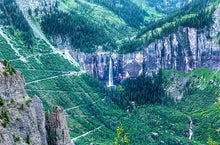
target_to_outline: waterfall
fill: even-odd
[[[113,69],[112,58],[110,57],[109,71],[109,84],[108,85],[109,87],[114,86],[113,83]]]
[[[193,131],[192,130],[193,126],[192,128],[193,122],[191,118],[191,116],[188,116],[189,120],[190,120],[189,125],[190,125],[189,132],[189,140],[192,140],[193,136]]]

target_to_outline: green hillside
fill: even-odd
[[[75,1],[69,0],[65,0],[60,3],[57,7],[53,7],[49,14],[45,11],[42,13],[47,13],[42,18],[41,24],[43,31],[47,34],[48,38],[58,36],[56,35],[61,35],[61,37],[67,37],[68,38],[73,49],[79,49],[84,52],[93,52],[98,49],[97,46],[102,46],[104,51],[115,51],[121,44],[124,40],[128,40],[135,37],[140,30],[140,29],[150,25],[153,22],[166,16],[177,11],[177,10],[184,5],[176,6],[180,1],[169,1],[168,0],[166,4],[161,1],[157,1],[158,6],[155,8],[152,1],[147,1],[143,4],[139,1],[134,1],[134,2],[126,0],[113,0],[109,1],[97,0],[90,1],[90,0]],[[165,9],[165,5],[170,8]],[[59,11],[60,8],[65,11]],[[70,27],[75,29],[69,29]]]
[[[214,12],[217,8],[219,3],[219,0],[195,0],[181,8],[177,10],[173,13],[163,18],[148,25],[138,32],[136,39],[125,41],[120,45],[119,53],[126,53],[133,52],[139,50],[140,50],[156,40],[161,39],[168,36],[169,34],[177,32],[180,26],[185,27],[201,28],[208,27],[213,23],[212,16]]]
[[[41,98],[46,108],[50,109],[53,105],[58,105],[62,106],[67,114],[67,120],[70,130],[70,134],[76,144],[92,143],[97,144],[112,144],[114,140],[116,128],[121,123],[122,123],[130,139],[132,144],[141,144],[144,142],[151,144],[163,143],[170,144],[192,144],[188,139],[189,118],[187,116],[189,114],[196,123],[193,127],[194,135],[194,142],[198,143],[205,143],[210,134],[216,141],[218,137],[214,130],[218,125],[218,112],[215,111],[215,94],[219,89],[220,78],[218,70],[199,69],[186,74],[175,71],[163,71],[164,86],[165,90],[175,87],[184,93],[182,101],[178,101],[178,103],[168,103],[162,105],[147,103],[143,106],[137,104],[134,108],[131,104],[129,114],[126,109],[121,108],[121,105],[114,101],[109,94],[104,85],[93,78],[85,74],[75,75],[70,72],[76,72],[80,69],[75,67],[60,55],[51,53],[49,48],[45,44],[44,50],[48,49],[50,53],[46,52],[31,56],[27,55],[24,61],[20,60],[13,49],[7,43],[5,38],[1,37],[1,43],[6,49],[1,49],[1,59],[6,58],[19,70],[24,74],[27,84],[27,91],[30,96],[37,95]],[[188,80],[184,87],[181,87],[183,78]],[[211,80],[218,85],[213,85]],[[79,137],[87,132],[87,135]],[[17,42],[10,41],[14,44]],[[127,85],[123,84],[122,88]]]
[[[165,94],[157,96],[157,99],[154,99],[157,86],[157,77],[154,77],[154,81],[150,85],[150,78],[143,77],[141,76],[135,79],[128,79],[131,81],[125,81],[125,83],[116,90],[108,93],[111,99],[122,108],[128,108],[132,110],[129,119],[123,119],[123,124],[131,139],[132,144],[142,144],[144,139],[144,143],[155,144],[161,143],[170,144],[205,144],[209,135],[215,140],[219,142],[219,136],[215,129],[217,129],[219,125],[219,113],[216,109],[215,101],[220,89],[220,76],[219,69],[215,70],[209,69],[198,69],[188,73],[175,71],[176,70],[168,71],[163,71],[162,79],[163,81],[162,90],[165,89]],[[189,120],[188,116],[191,116],[193,121],[193,138],[192,142],[189,142],[188,137]],[[145,105],[139,105],[144,102]],[[156,90],[152,92],[152,88]],[[183,99],[178,99],[180,97]]]
[[[73,48],[89,53],[96,51],[100,45],[105,50],[116,50],[117,46],[121,46],[120,54],[138,50],[141,46],[145,46],[156,39],[160,39],[174,31],[180,26],[194,26],[201,28],[210,24],[211,16],[219,1],[210,0],[194,1],[188,5],[179,10],[175,5],[181,1],[175,0],[176,1],[167,0],[169,8],[161,1],[156,1],[157,6],[153,5],[153,1],[127,0],[114,1],[94,0],[74,0],[76,1],[68,0],[63,1],[55,8],[50,11],[45,13],[40,22],[37,17],[31,17],[32,22],[38,25],[37,31],[41,34],[40,25],[43,32],[41,37],[37,38],[34,34],[35,30],[31,28],[19,9],[16,5],[14,0],[10,0],[5,3],[0,2],[1,15],[0,38],[0,59],[6,59],[17,69],[23,74],[26,81],[26,89],[30,97],[35,95],[39,96],[43,103],[46,110],[50,110],[54,106],[58,105],[63,107],[66,113],[67,120],[70,131],[70,135],[76,145],[81,145],[93,143],[99,145],[113,144],[116,133],[116,128],[122,123],[131,143],[136,145],[147,144],[205,144],[209,135],[214,139],[219,141],[219,136],[215,131],[219,126],[219,116],[215,104],[216,96],[219,92],[220,80],[220,75],[219,70],[203,69],[199,69],[186,73],[174,70],[168,71],[163,71],[153,78],[149,78],[145,76],[141,76],[135,79],[128,79],[115,89],[109,89],[103,84],[83,71],[77,62],[72,62],[65,53],[69,52],[56,48],[56,44],[52,43],[49,38],[59,35],[69,37]],[[194,122],[193,127],[193,140],[189,141],[189,115]],[[137,34],[138,31],[138,37],[133,41],[123,41]],[[152,33],[152,37],[147,36]],[[60,8],[65,11],[59,11]],[[178,100],[179,97],[183,99]]]

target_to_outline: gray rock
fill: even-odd
[[[42,102],[36,95],[32,98],[34,109],[35,109],[36,115],[37,120],[38,130],[40,134],[42,144],[46,144],[45,145],[47,144],[47,137],[46,139],[47,133],[45,127],[46,127],[45,120],[45,113]]]
[[[159,67],[166,70],[176,69],[180,71],[188,72],[197,68],[206,68],[215,69],[220,67],[220,47],[218,43],[219,39],[218,37],[214,38],[220,31],[220,23],[219,19],[220,11],[220,4],[213,16],[215,22],[213,25],[211,30],[203,29],[198,29],[186,27],[180,27],[176,33],[172,34],[165,38],[161,40],[157,40],[148,46],[142,51],[126,54],[120,55],[116,54],[112,54],[111,56],[113,60],[114,78],[115,81],[119,82],[129,77],[131,78],[139,76],[141,73],[145,73],[150,70],[156,71]],[[79,52],[72,52],[71,54],[81,65],[89,74],[96,77],[100,80],[106,82],[108,81],[109,67],[109,61],[110,55],[107,53],[102,53],[86,54]],[[208,34],[213,34],[213,39],[211,40],[207,38]]]
[[[9,121],[5,128],[3,125],[3,120],[0,119],[0,138],[1,142],[0,145],[10,145],[17,144],[26,145],[28,136],[31,145],[47,145],[47,137],[46,124],[45,113],[42,102],[36,95],[32,99],[28,97],[25,88],[25,83],[24,78],[18,70],[17,73],[13,75],[6,77],[3,74],[4,69],[3,68],[2,61],[0,61],[0,96],[2,96],[4,101],[4,105],[0,107],[0,114],[3,109],[7,111],[7,115],[9,119]],[[69,145],[71,144],[70,140],[69,131],[67,124],[65,115],[63,111],[64,110],[59,107],[56,108],[58,109],[54,109],[51,114],[48,122],[55,134],[54,139],[54,145]]]
[[[54,137],[53,142],[54,145],[71,145],[70,135],[69,134],[69,130],[67,125],[66,118],[64,111],[61,107],[54,107],[51,113],[49,120],[49,126],[51,129],[52,133]]]

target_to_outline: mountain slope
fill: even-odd
[[[207,29],[203,31],[209,31],[209,28],[211,28],[213,24],[213,15],[217,8],[218,8],[219,2],[220,1],[208,0],[204,0],[202,1],[196,0],[183,7],[174,13],[166,17],[148,25],[140,31],[139,32],[136,39],[127,42],[125,41],[121,46],[119,50],[119,53],[127,53],[136,51],[141,50],[145,47],[149,46],[152,42],[154,42],[158,40],[162,40],[166,37],[173,33],[176,33],[180,27],[188,27],[192,28],[201,29],[205,28]],[[219,40],[220,39],[215,37],[215,39]]]
[[[133,37],[139,29],[149,22],[165,16],[174,10],[178,12],[176,8],[176,3],[172,4],[169,0],[167,5],[171,8],[168,13],[160,0],[158,5],[162,8],[162,12],[157,11],[155,6],[150,6],[151,3],[145,3],[143,7],[138,7],[140,2],[134,1],[128,5],[137,10],[141,15],[131,19],[126,11],[120,14],[118,13],[126,3],[132,1],[109,1],[110,4],[115,3],[111,8],[105,1],[68,1],[43,1],[35,0],[31,1],[21,0],[17,0],[17,6],[14,0],[1,2],[1,17],[4,18],[1,22],[0,39],[1,46],[0,53],[0,59],[8,59],[16,68],[22,72],[26,80],[27,93],[31,96],[38,95],[46,108],[53,111],[53,106],[57,105],[62,106],[67,117],[67,122],[70,129],[70,136],[75,144],[112,144],[114,140],[116,128],[121,123],[124,125],[132,144],[157,144],[161,143],[172,144],[193,144],[188,138],[189,136],[189,120],[187,115],[191,115],[192,119],[198,122],[193,128],[196,143],[205,143],[209,133],[217,140],[217,136],[212,129],[208,127],[216,128],[218,124],[211,124],[206,115],[212,116],[214,122],[218,120],[217,113],[212,113],[215,109],[215,94],[219,89],[219,75],[212,76],[211,73],[218,74],[218,70],[196,70],[190,73],[183,75],[177,72],[164,72],[164,76],[170,78],[168,84],[164,84],[167,93],[171,93],[171,97],[184,98],[179,102],[161,105],[159,104],[145,104],[145,106],[137,106],[130,110],[123,109],[109,96],[108,91],[104,84],[86,74],[85,71],[95,76],[100,80],[107,81],[109,76],[109,61],[111,57],[113,62],[114,81],[118,83],[130,77],[137,78],[140,74],[152,69],[156,71],[160,67],[167,69],[175,69],[187,71],[204,66],[214,68],[219,67],[219,45],[217,44],[219,27],[219,9],[214,13],[215,22],[212,30],[183,27],[178,27],[178,32],[174,34],[166,33],[169,36],[164,39],[156,41],[143,51],[119,55],[101,51],[108,50],[116,50],[119,45],[123,44],[125,40],[133,39],[138,40],[139,38]],[[152,34],[156,36],[157,32],[161,29],[157,25]],[[199,16],[190,13],[188,20]],[[154,13],[149,15],[148,8],[155,9]],[[164,20],[163,27],[164,29],[170,21]],[[148,38],[144,30],[144,34],[139,36],[144,39]],[[212,37],[212,41],[208,39],[208,33]],[[89,54],[99,49],[101,52]],[[136,51],[139,44],[131,51]],[[191,53],[199,55],[191,57]],[[205,5],[207,11],[210,5]],[[204,106],[197,106],[203,102]],[[186,17],[185,12],[181,19]],[[172,17],[171,22],[177,17]],[[81,53],[80,51],[86,52],[87,54]],[[187,90],[186,84],[190,86]],[[130,10],[128,6],[125,10]],[[48,26],[48,21],[52,27]],[[25,28],[21,27],[24,23]],[[211,11],[207,14],[213,14]],[[175,76],[178,76],[179,82]],[[209,129],[206,133],[203,131]],[[205,81],[201,80],[206,77]],[[52,5],[53,9],[49,9]],[[90,30],[90,26],[94,27]],[[129,51],[125,50],[124,53]]]

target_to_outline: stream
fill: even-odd
[[[191,116],[188,115],[189,121],[190,119],[189,126],[190,126],[189,129],[189,140],[192,140],[193,136],[193,131],[192,130],[193,126],[192,128],[193,122]]]

